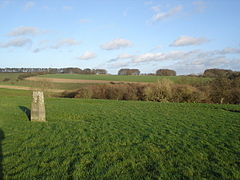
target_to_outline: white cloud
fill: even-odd
[[[198,12],[202,12],[207,8],[206,3],[207,2],[201,1],[194,1],[193,4]]]
[[[87,51],[85,52],[79,57],[76,58],[83,60],[87,60],[92,59],[96,57],[96,54],[92,52]]]
[[[24,8],[26,10],[30,9],[35,6],[35,2],[31,1],[29,1],[25,3]]]
[[[172,52],[164,53],[147,53],[140,55],[136,56],[131,60],[135,63],[145,62],[158,61],[175,60],[176,60],[192,56],[194,53],[195,55],[195,51],[183,52],[185,51],[170,51]]]
[[[145,5],[149,5],[153,4],[153,1],[145,1],[144,3]]]
[[[175,15],[180,12],[182,11],[183,7],[181,6],[176,6],[176,7],[172,9],[167,12],[159,12],[152,17],[154,18],[152,18],[154,22],[163,20]]]
[[[201,57],[203,58],[192,60],[194,61],[184,60],[180,61],[170,66],[169,66],[165,68],[170,68],[175,70],[179,73],[177,74],[186,74],[193,73],[197,74],[205,72],[203,71],[210,68],[221,68],[226,69],[239,70],[240,66],[240,59],[234,58],[230,58],[223,56],[217,56],[215,57]]]
[[[155,61],[153,62],[166,61],[179,61],[183,60],[187,62],[199,61],[200,59],[202,62],[202,59],[210,59],[222,57],[225,57],[225,55],[232,54],[240,54],[240,48],[227,48],[220,50],[204,51],[200,50],[186,51],[172,51],[164,53],[146,53],[141,55],[135,56],[132,58],[132,62],[135,63],[150,62]]]
[[[91,21],[88,19],[80,19],[79,22],[82,23],[89,23]]]
[[[112,68],[121,68],[129,66],[131,62],[117,62],[112,64],[111,64],[107,67]]]
[[[75,46],[80,44],[80,42],[78,42],[78,41],[74,39],[68,38],[69,39],[64,39],[59,41],[55,44],[52,46],[51,47],[51,48],[56,49],[58,49],[62,47],[71,46]]]
[[[119,54],[117,57],[117,59],[126,59],[134,57],[133,56],[133,55],[126,53],[121,53],[123,54]]]
[[[205,58],[205,57],[198,59],[195,60],[190,63],[192,65],[202,65],[210,67],[213,67],[228,63],[229,63],[229,61],[226,57],[222,56],[218,56],[218,57]]]
[[[240,66],[240,59],[238,58],[234,58],[234,54],[235,56],[240,54],[240,48],[225,48],[223,49],[207,51],[200,50],[186,51],[173,51],[162,53],[147,53],[132,57],[131,59],[131,63],[132,63],[136,66],[137,66],[142,63],[156,62],[157,63],[161,62],[161,65],[163,61],[164,63],[165,64],[169,64],[171,65],[160,66],[163,68],[168,68],[176,70],[178,74],[200,73],[209,68],[217,68],[232,69],[239,70]]]
[[[73,9],[73,7],[71,6],[63,6],[63,9],[67,11],[69,11]]]
[[[36,48],[31,52],[37,53],[46,49],[47,48]]]
[[[49,45],[50,41],[48,40],[43,40],[38,43],[39,45],[40,46],[36,48],[32,51],[35,53],[37,53],[44,50],[49,48]]]
[[[221,54],[240,54],[240,48],[225,48],[223,50],[217,51]]]
[[[30,45],[32,44],[32,40],[28,38],[15,38],[17,39],[13,39],[9,41],[4,43],[0,43],[0,47],[2,48],[17,47],[22,47],[30,44]]]
[[[199,37],[201,38],[197,38],[188,36],[181,36],[172,43],[171,42],[170,46],[185,46],[194,45],[198,45],[208,42],[209,40],[205,38]]]
[[[150,52],[155,51],[163,48],[162,47],[161,45],[158,45],[156,46],[150,50]]]
[[[157,5],[156,6],[152,6],[151,9],[156,12],[160,12],[161,8],[161,6]]]
[[[118,38],[120,39],[115,39],[102,45],[101,46],[102,49],[109,50],[113,50],[127,47],[132,45],[133,43],[130,41],[126,39],[124,39]]]
[[[4,0],[0,1],[0,8],[3,8],[7,6],[11,3],[12,3],[12,0]]]
[[[128,59],[130,59],[134,57],[135,56],[127,53],[121,53],[123,54],[119,54],[116,58],[111,59],[106,62],[110,63],[115,62],[119,60]]]
[[[43,31],[36,27],[23,26],[21,27],[16,28],[7,34],[9,35],[7,36],[16,36],[31,35],[35,35],[40,34],[46,32],[44,31]]]
[[[59,49],[64,47],[75,46],[79,45],[80,43],[80,42],[74,39],[68,38],[67,39],[63,39],[58,41],[54,43],[50,43],[50,41],[48,40],[44,40],[39,42],[38,47],[33,50],[34,53],[37,53],[44,50],[51,49]]]

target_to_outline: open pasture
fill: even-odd
[[[48,75],[43,75],[40,77],[52,78],[71,79],[91,80],[96,80],[111,81],[115,81],[134,82],[156,82],[161,79],[166,78],[173,81],[174,82],[182,84],[196,84],[209,82],[212,79],[210,78],[197,77],[177,76],[146,76],[142,75],[136,76],[130,75],[132,76],[116,75],[92,75],[74,74],[46,74]]]
[[[7,179],[112,179],[116,178],[125,179],[162,179],[240,179],[239,162],[240,140],[240,107],[235,105],[221,105],[170,103],[161,103],[134,101],[90,100],[74,99],[46,98],[47,123],[29,122],[28,117],[32,97],[26,96],[0,96],[0,153],[4,156],[0,160],[0,165],[3,177]]]
[[[33,88],[53,89],[62,90],[71,90],[78,89],[85,86],[94,85],[94,83],[68,83],[60,82],[62,83],[54,82],[38,81],[20,80],[17,79],[18,77],[21,73],[0,73],[0,87],[1,85],[12,86],[13,90],[14,88],[14,86],[19,86]],[[4,79],[9,79],[6,81],[4,81]]]

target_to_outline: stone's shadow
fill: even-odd
[[[24,106],[19,106],[20,109],[25,113],[29,120],[30,122],[31,118],[31,113],[30,109]]]
[[[3,174],[4,176],[3,171],[3,167],[2,162],[3,158],[2,145],[2,141],[4,138],[4,133],[0,128],[0,180],[4,179],[3,178]]]

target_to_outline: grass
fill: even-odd
[[[0,73],[0,81],[5,80],[3,79],[8,78],[12,81],[15,81],[20,74],[23,74],[21,73]]]
[[[27,97],[31,96],[32,92],[30,91],[24,90],[20,90],[8,89],[0,88],[0,99],[5,96],[15,96],[13,97],[18,96],[29,96]]]
[[[2,146],[3,159],[0,163],[5,179],[144,179],[240,179],[239,155],[240,149],[240,106],[230,105],[186,104],[174,103],[163,103],[127,101],[93,100],[46,98],[47,122],[43,123],[29,122],[25,113],[30,108],[31,98],[24,96],[0,96],[0,139]]]
[[[114,81],[118,81],[137,82],[155,82],[164,78],[170,79],[171,80],[177,83],[184,84],[190,84],[203,83],[207,82],[211,80],[211,78],[196,77],[192,77],[172,76],[134,76],[114,75],[92,75],[72,74],[46,74],[48,75],[44,75],[41,77],[52,78],[58,78],[73,79],[92,80],[99,80]]]
[[[45,83],[41,82],[33,81],[21,80],[23,81],[7,82],[0,82],[0,85],[8,85],[15,86],[32,87],[47,87],[49,89],[56,89],[69,90],[73,90],[92,85],[96,85],[93,83],[62,83],[44,82]]]
[[[41,82],[29,81],[23,80],[17,81],[17,77],[22,73],[0,73],[0,85],[7,85],[16,86],[31,87],[36,88],[34,87],[39,87],[46,86],[50,89],[56,89],[69,90],[73,90],[78,89],[82,87],[85,87],[91,85],[96,85],[93,83],[62,83],[44,82],[45,83]],[[10,79],[8,80],[10,81],[2,81],[6,78]]]

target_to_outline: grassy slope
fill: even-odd
[[[5,78],[9,78],[11,82],[12,81],[15,81],[20,74],[23,74],[21,73],[0,73],[0,81],[4,80]]]
[[[240,110],[240,106],[226,105],[186,104],[122,101],[66,99],[51,98],[46,100],[46,104],[48,123],[30,123],[27,118],[19,106],[30,107],[31,98],[26,97],[0,96],[0,128],[5,137],[2,141],[3,155],[3,172],[6,178],[13,179],[72,179],[101,179],[105,178],[136,179],[145,178],[182,179],[194,178],[219,179],[240,179],[239,159],[240,143],[240,113],[227,111],[227,109]]]
[[[18,74],[19,75],[22,73],[0,73],[0,85],[7,85],[16,86],[33,87],[39,87],[46,86],[50,89],[54,89],[71,90],[78,89],[84,86],[84,87],[90,85],[94,85],[92,84],[87,84],[69,83],[51,83],[49,82],[44,84],[41,82],[27,81],[25,80],[17,81]],[[5,78],[9,78],[10,80],[5,82],[3,81]]]
[[[138,82],[155,82],[161,79],[166,78],[178,83],[188,83],[192,84],[197,83],[201,83],[206,82],[210,80],[210,78],[191,77],[170,76],[126,76],[120,75],[122,76],[116,75],[90,75],[72,74],[46,74],[48,75],[44,75],[41,77],[56,78],[77,79],[90,80],[100,80],[115,81],[119,81]]]

